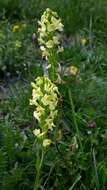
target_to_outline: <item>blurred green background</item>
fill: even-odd
[[[61,83],[58,87],[61,94],[61,99],[59,105],[60,120],[58,124],[62,134],[62,138],[60,142],[53,144],[45,158],[42,173],[41,190],[105,190],[107,185],[107,0],[0,0],[0,190],[32,190],[34,185],[36,152],[37,148],[34,143],[35,139],[32,130],[36,127],[38,127],[37,123],[33,117],[33,110],[29,104],[29,100],[31,97],[31,87],[30,83],[38,76],[43,76],[43,65],[45,61],[41,58],[41,54],[37,40],[38,36],[37,31],[38,24],[37,23],[46,8],[50,8],[58,13],[64,25],[64,31],[62,35],[62,44],[64,48],[64,52],[58,56],[58,62],[61,66],[63,71],[61,76],[65,83]],[[70,99],[68,89],[71,91],[75,109],[75,116],[80,132],[80,136],[83,146],[84,152],[82,153],[78,145],[78,140],[74,125]],[[63,76],[63,73],[72,65],[78,68],[78,76],[69,75]],[[85,38],[85,44],[81,43]]]

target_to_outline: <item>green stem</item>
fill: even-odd
[[[48,63],[51,67],[49,69],[49,76],[52,81],[55,81],[57,78],[56,71],[56,67],[57,63],[56,54],[54,50],[52,50],[51,49],[49,58]]]
[[[44,150],[42,147],[42,151],[41,156],[39,152],[38,151],[38,155],[36,163],[36,177],[34,186],[34,190],[38,190],[40,186],[40,180],[41,170],[43,162],[44,156]]]
[[[80,133],[76,119],[75,114],[75,110],[73,102],[71,93],[70,89],[68,89],[69,97],[72,111],[73,120],[75,128],[77,133],[78,139],[80,146],[82,152],[83,152],[82,141],[81,143]]]

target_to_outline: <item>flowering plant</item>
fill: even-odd
[[[46,149],[52,142],[48,135],[50,131],[52,131],[55,126],[55,120],[57,116],[58,94],[59,94],[57,86],[53,83],[57,78],[57,53],[62,51],[63,49],[60,45],[60,37],[59,33],[64,30],[63,29],[63,23],[62,25],[61,20],[58,16],[57,13],[52,11],[51,9],[47,8],[45,12],[43,14],[41,18],[41,21],[38,22],[39,26],[38,31],[39,35],[39,39],[38,39],[40,46],[41,51],[42,49],[42,57],[45,57],[48,62],[49,79],[47,76],[39,77],[33,82],[31,84],[33,88],[32,94],[32,98],[30,101],[30,105],[34,105],[35,106],[35,110],[33,114],[36,119],[37,119],[39,126],[39,128],[37,128],[33,131],[34,135],[38,138],[36,139],[41,140],[37,142],[39,143],[40,141],[39,148],[40,147],[37,152],[36,169],[36,178],[34,188],[34,190],[38,190],[40,186],[40,173],[44,156],[44,154],[46,151]]]

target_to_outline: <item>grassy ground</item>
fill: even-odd
[[[93,1],[79,0],[53,1],[47,1],[29,0],[26,4],[24,0],[20,1],[0,1],[0,7],[1,11],[0,16],[1,19],[0,24],[0,190],[32,190],[34,185],[35,175],[35,164],[37,148],[34,143],[35,138],[32,131],[38,124],[33,117],[33,111],[31,106],[29,106],[29,100],[31,97],[31,87],[30,83],[38,76],[43,74],[42,66],[44,62],[41,58],[41,54],[38,47],[37,38],[33,33],[36,33],[37,27],[37,21],[40,16],[46,7],[50,7],[58,12],[64,24],[64,32],[62,38],[62,42],[64,47],[64,51],[58,58],[62,68],[62,78],[65,82],[58,86],[61,95],[61,99],[59,103],[59,120],[58,127],[61,131],[61,139],[56,141],[49,150],[45,158],[41,176],[41,190],[105,190],[107,187],[107,104],[107,59],[106,55],[107,43],[107,3],[105,0]],[[75,76],[70,73],[68,68],[72,65],[78,67],[78,74]],[[14,24],[19,26],[18,32],[13,32]],[[84,38],[86,40],[85,44],[81,43]]]

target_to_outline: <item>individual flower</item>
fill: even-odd
[[[33,132],[35,136],[38,136],[40,133],[40,129],[35,129]]]
[[[53,36],[53,43],[57,45],[59,45],[60,44],[59,39],[57,36]]]
[[[64,49],[63,47],[59,47],[57,52],[60,53],[61,53],[65,50]]]
[[[20,28],[20,26],[18,25],[14,25],[12,29],[12,33],[13,31],[14,33],[18,31]]]
[[[46,47],[49,48],[53,48],[54,46],[54,41],[52,40],[50,40],[46,42]]]
[[[40,129],[35,129],[34,131],[33,129],[33,134],[39,138],[43,137],[46,133],[44,132],[41,133]]]
[[[38,21],[39,26],[38,30],[39,36],[38,41],[40,45],[40,48],[42,52],[42,57],[45,57],[47,60],[50,54],[50,50],[55,48],[57,53],[61,52],[62,48],[61,46],[60,48],[60,37],[59,33],[63,31],[63,23],[62,25],[61,20],[58,16],[57,13],[48,8],[46,10],[41,17],[41,19],[42,20]]]
[[[49,145],[53,142],[49,139],[45,139],[43,142],[43,147],[45,147],[45,148],[49,146],[51,146]]]
[[[84,46],[87,44],[87,39],[86,38],[82,38],[80,41],[81,45]]]
[[[68,75],[72,75],[76,76],[77,75],[79,70],[78,69],[77,67],[72,65],[72,66],[67,67],[64,72],[65,77],[66,76]]]
[[[73,75],[77,75],[78,71],[78,68],[75,66],[70,66],[70,73]]]

